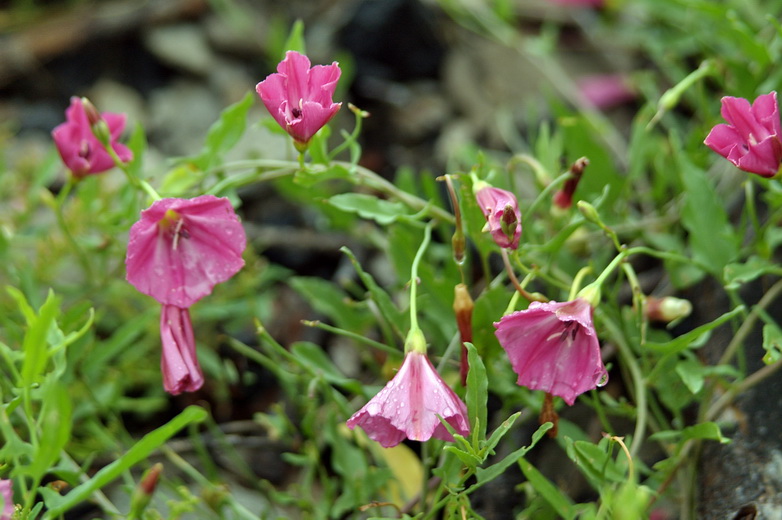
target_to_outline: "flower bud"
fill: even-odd
[[[82,96],[81,101],[84,108],[85,114],[90,125],[93,126],[99,121],[103,119],[95,106],[91,102],[88,98]]]
[[[570,176],[565,182],[562,188],[555,193],[553,197],[553,201],[556,206],[562,209],[569,209],[572,205],[572,201],[573,195],[579,183],[585,168],[589,164],[589,160],[585,157],[581,157],[574,162],[570,168]]]
[[[690,315],[692,311],[692,305],[690,301],[674,297],[667,297],[659,298],[652,296],[647,296],[646,301],[645,312],[646,316],[650,321],[666,323],[682,319]]]
[[[131,501],[130,510],[128,518],[140,518],[151,500],[158,483],[163,467],[162,463],[157,463],[144,473],[139,484],[132,494]]]
[[[465,284],[460,283],[455,286],[453,308],[456,318],[457,325],[459,330],[462,346],[461,350],[460,371],[461,382],[465,387],[469,366],[467,356],[467,350],[464,343],[468,342],[472,342],[472,316],[474,303]]]

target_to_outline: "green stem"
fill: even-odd
[[[635,359],[635,356],[621,332],[621,328],[603,313],[599,313],[601,320],[611,336],[618,349],[621,359],[625,364],[629,371],[633,385],[636,403],[636,422],[630,452],[633,457],[636,456],[645,435],[647,420],[647,399],[644,379],[639,366]]]
[[[764,295],[752,309],[744,320],[729,344],[726,348],[717,365],[727,364],[733,357],[751,332],[760,316],[760,312],[769,306],[782,292],[782,280],[775,283]]]
[[[55,199],[55,214],[59,227],[82,267],[85,276],[85,280],[88,285],[92,285],[94,279],[90,261],[87,255],[75,239],[68,226],[63,211],[63,207],[67,198],[75,184],[73,176],[69,175],[67,182]]]
[[[422,257],[431,240],[432,222],[429,222],[425,228],[423,240],[413,260],[411,268],[410,291],[410,332],[416,331],[420,330],[417,317],[417,302],[418,268]]]
[[[359,334],[336,327],[330,325],[319,321],[302,320],[301,323],[308,327],[318,328],[325,331],[352,339],[358,343],[362,343],[368,346],[382,351],[395,356],[399,356],[400,352],[398,349],[376,341]]]

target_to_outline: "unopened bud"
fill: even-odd
[[[95,123],[91,126],[93,134],[98,140],[102,144],[106,147],[111,147],[111,136],[109,127],[105,120],[101,119]]]
[[[691,314],[692,310],[692,305],[690,301],[674,297],[667,297],[659,298],[652,296],[646,296],[645,316],[651,321],[667,323],[685,318]]]
[[[99,112],[95,106],[91,102],[88,98],[82,96],[81,101],[88,120],[91,126],[93,126],[101,120],[102,118]]]
[[[501,218],[501,228],[503,232],[508,238],[512,242],[514,238],[518,221],[514,207],[508,203],[504,208]]]
[[[572,205],[572,201],[574,193],[578,185],[586,167],[590,161],[585,157],[581,157],[574,162],[569,169],[570,176],[565,182],[562,188],[554,194],[553,201],[556,206],[562,209],[569,209]]]
[[[141,518],[144,511],[150,502],[158,483],[160,475],[164,466],[160,463],[156,463],[142,475],[141,481],[135,490],[131,498],[130,510],[128,518]]]
[[[452,246],[454,258],[455,262],[460,265],[464,263],[466,246],[466,239],[464,233],[460,227],[457,227],[452,237]]]
[[[466,382],[469,369],[468,355],[465,343],[471,343],[473,338],[472,333],[472,316],[474,304],[466,285],[460,283],[455,286],[453,307],[460,336],[461,344],[460,374],[462,385],[466,387]]]
[[[596,224],[602,228],[604,225],[601,220],[598,214],[596,209],[589,203],[582,200],[577,203],[577,207],[580,212],[584,217],[588,221]]]

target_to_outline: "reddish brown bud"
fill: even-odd
[[[461,382],[465,387],[469,366],[467,356],[467,350],[463,343],[468,342],[472,342],[472,315],[474,304],[466,285],[460,283],[455,286],[453,310],[454,308],[457,324],[460,334],[462,347],[461,352],[460,370]]]
[[[556,206],[562,209],[568,209],[572,206],[574,193],[589,161],[586,157],[581,157],[574,162],[570,168],[570,176],[565,182],[562,188],[555,193],[553,197],[553,201]]]

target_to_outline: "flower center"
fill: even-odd
[[[87,158],[89,156],[90,152],[90,143],[85,139],[83,139],[80,143],[78,154],[79,156],[83,158]]]
[[[158,224],[160,229],[171,234],[172,236],[172,249],[176,250],[178,246],[178,241],[180,236],[185,239],[189,239],[190,235],[186,227],[184,227],[185,221],[181,214],[173,210],[168,209]]]
[[[293,108],[291,111],[292,114],[294,118],[298,118],[297,119],[301,117],[302,113],[301,109],[297,108]]]

